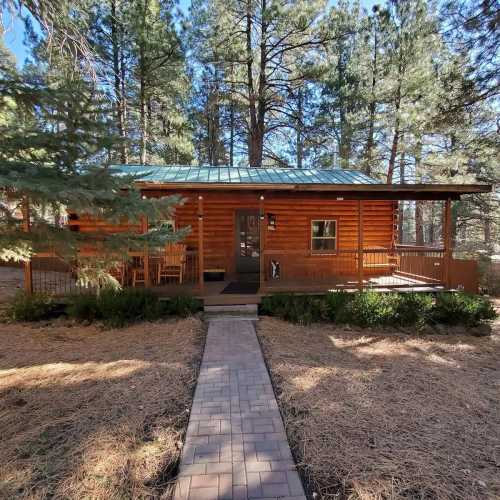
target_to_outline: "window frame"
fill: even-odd
[[[334,218],[310,218],[310,233],[309,244],[310,250],[312,255],[336,255],[338,252],[338,220]],[[335,237],[313,237],[313,223],[316,222],[326,222],[326,221],[335,223]],[[334,248],[326,250],[315,250],[313,247],[313,240],[315,239],[334,240]]]

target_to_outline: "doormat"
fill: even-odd
[[[230,282],[223,290],[221,293],[224,294],[257,294],[259,287],[259,282]]]

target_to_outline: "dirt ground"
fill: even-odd
[[[172,473],[179,455],[179,444],[186,426],[204,340],[203,326],[198,318],[184,320],[139,324],[120,330],[102,330],[94,326],[85,327],[56,322],[42,326],[0,324],[0,498],[54,498],[83,499],[163,498],[170,494]]]
[[[297,326],[267,317],[259,322],[259,334],[268,362],[291,443],[311,493],[316,492],[319,498],[352,499],[500,499],[500,321],[495,323],[492,337],[477,338],[470,336],[424,336],[342,329],[329,325]]]

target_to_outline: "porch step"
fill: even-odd
[[[220,313],[243,314],[257,314],[258,310],[257,304],[241,304],[237,305],[204,305],[204,313]]]
[[[260,303],[261,297],[257,295],[248,295],[226,294],[220,294],[218,295],[207,296],[203,297],[203,301],[205,306],[213,306],[236,305],[256,305]]]
[[[243,320],[258,321],[258,306],[255,304],[245,304],[241,305],[204,305],[204,316],[205,320],[215,321],[228,320]]]

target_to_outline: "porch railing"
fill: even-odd
[[[443,249],[437,248],[413,247],[397,248],[364,248],[361,253],[356,249],[342,249],[330,254],[314,254],[309,250],[264,250],[264,278],[266,287],[273,288],[293,287],[303,289],[328,286],[340,288],[360,288],[393,287],[412,287],[441,285],[445,282],[444,268],[445,253]]]
[[[170,252],[170,258],[166,260],[165,249],[159,249],[155,251],[145,252],[136,251],[132,252],[117,265],[108,271],[124,287],[134,286],[139,287],[148,286],[195,285],[199,282],[198,254],[197,250],[187,250],[178,256],[179,265],[177,265],[175,257]],[[93,290],[79,284],[78,279],[79,260],[66,261],[54,252],[45,252],[33,256],[31,260],[31,278],[33,293],[46,293],[59,296],[74,294],[85,293]],[[81,256],[87,258],[92,257],[92,253],[86,253]],[[160,266],[162,266],[162,274],[158,274]]]

